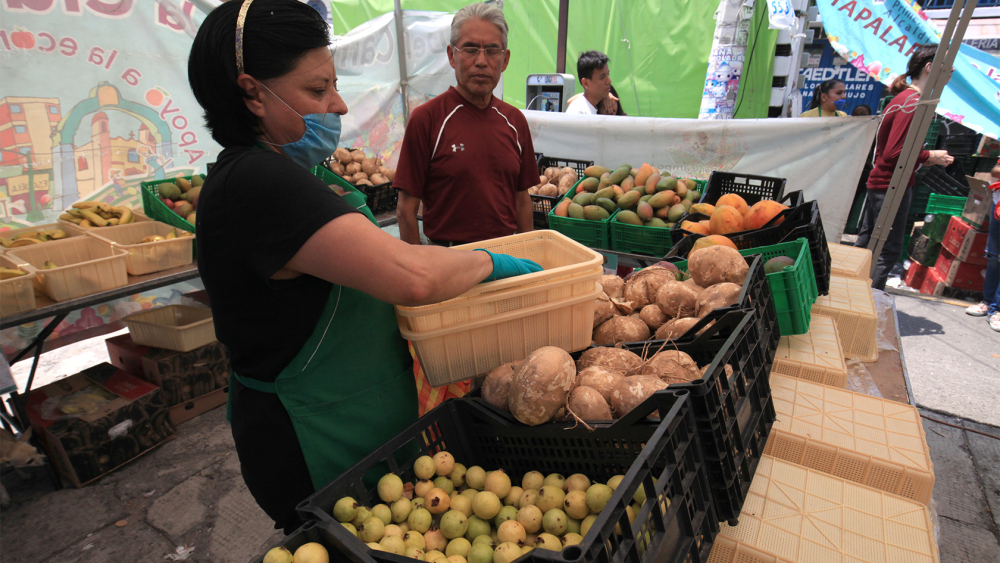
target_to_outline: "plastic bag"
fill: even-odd
[[[858,359],[846,358],[847,374],[847,378],[845,388],[850,391],[861,393],[879,398],[883,398],[880,391],[874,381],[864,362]]]
[[[873,289],[872,291],[878,323],[877,327],[876,338],[877,345],[879,350],[899,351],[898,346],[898,340],[896,336],[898,331],[895,327],[890,328],[890,323],[895,324],[896,316],[894,306],[894,298],[885,292]]]
[[[790,0],[767,0],[769,23],[769,29],[785,29],[791,31],[797,26],[797,19]]]

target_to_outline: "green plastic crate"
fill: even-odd
[[[158,185],[166,183],[174,184],[174,177],[169,179],[141,182],[140,187],[144,214],[151,219],[165,223],[179,229],[194,233],[196,227],[180,216],[162,202],[159,196]],[[197,258],[197,239],[195,239],[193,246],[194,257]],[[193,176],[182,176],[180,177],[190,181]],[[199,175],[203,180],[205,175]]]
[[[779,324],[779,329],[782,336],[808,333],[811,319],[811,309],[819,295],[807,238],[799,238],[794,241],[768,246],[752,248],[739,251],[742,256],[761,254],[764,262],[779,256],[786,256],[795,260],[794,266],[787,266],[780,272],[766,274]]]
[[[549,228],[563,234],[587,247],[601,249],[610,250],[610,221],[617,214],[617,210],[607,218],[600,221],[562,217],[554,214],[554,210],[562,200],[574,193],[578,185],[585,177],[581,177],[567,193],[560,197],[553,209],[547,215]]]
[[[366,194],[330,170],[322,166],[316,166],[309,170],[315,176],[323,181],[328,185],[335,184],[348,193],[342,196],[346,202],[354,207],[364,214],[372,223],[378,224],[372,211],[367,204],[367,198]]]
[[[928,198],[925,214],[932,215],[944,214],[945,215],[956,216],[961,215],[964,209],[967,199],[966,197],[956,196],[950,196],[931,193]]]
[[[673,245],[670,228],[642,226],[619,222],[615,213],[610,222],[611,251],[642,254],[658,257],[663,257]]]

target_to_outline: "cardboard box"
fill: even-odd
[[[229,358],[224,346],[217,341],[187,352],[180,352],[135,344],[127,334],[106,340],[111,363],[123,370],[160,387],[168,407],[175,407],[218,390],[228,388],[229,370]]]
[[[987,182],[971,176],[966,176],[970,187],[970,192],[965,207],[961,216],[968,223],[973,226],[976,230],[983,231],[988,231],[991,214],[993,207],[993,192],[987,187],[991,184]]]
[[[169,411],[171,423],[175,426],[192,419],[213,409],[226,404],[228,400],[228,394],[229,386],[216,390],[186,402],[170,407]]]
[[[934,269],[928,269],[923,282],[920,288],[920,293],[939,296],[943,295],[945,287],[945,285],[938,271]]]
[[[942,250],[934,267],[942,281],[948,286],[955,288],[982,292],[985,278],[986,265],[963,263],[946,250]]]
[[[919,290],[924,280],[926,275],[930,268],[919,263],[920,262],[913,261],[907,270],[904,278],[904,282],[908,287]]]
[[[174,430],[163,395],[157,386],[128,374],[106,362],[33,391],[27,398],[26,409],[34,431],[42,439],[58,472],[77,487],[81,487],[116,469],[173,436]]]
[[[961,261],[972,264],[983,265],[987,264],[985,253],[987,237],[987,233],[975,230],[971,225],[967,223],[960,217],[952,217],[950,221],[941,246]]]

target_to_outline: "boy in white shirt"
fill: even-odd
[[[589,51],[581,54],[577,64],[578,77],[584,89],[584,93],[573,98],[567,108],[566,114],[595,115],[599,113],[598,106],[603,105],[610,115],[616,114],[618,100],[611,92],[611,81],[607,55],[597,51]],[[615,107],[608,107],[610,103]]]

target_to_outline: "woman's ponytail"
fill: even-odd
[[[907,74],[901,74],[894,79],[890,87],[889,92],[892,96],[896,96],[907,89],[909,85],[907,79]]]
[[[892,96],[897,95],[908,88],[907,78],[914,80],[918,79],[926,65],[934,60],[938,46],[937,44],[925,44],[916,48],[908,62],[906,72],[898,76],[893,82],[889,91]]]

